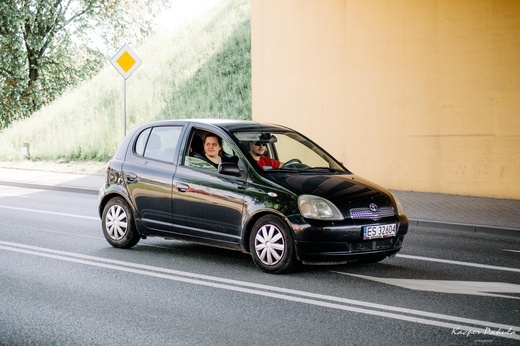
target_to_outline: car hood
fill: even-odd
[[[270,174],[271,180],[295,193],[296,195],[306,194],[319,196],[327,199],[333,203],[343,212],[348,212],[352,208],[367,208],[369,204],[374,203],[379,207],[386,206],[392,206],[392,200],[390,192],[374,183],[353,174],[328,174],[322,175],[299,173],[301,174]]]

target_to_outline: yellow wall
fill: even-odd
[[[314,139],[356,173],[388,188],[395,189],[520,199],[520,0],[252,0],[251,9],[252,44],[252,92],[253,116],[254,120],[280,123],[294,128]]]

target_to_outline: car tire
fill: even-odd
[[[135,225],[132,212],[127,203],[122,197],[115,197],[108,201],[104,208],[102,218],[102,227],[104,235],[109,244],[117,248],[130,248],[136,245],[140,241],[140,236]]]
[[[295,257],[295,250],[293,236],[286,223],[278,217],[273,215],[266,215],[257,220],[254,225],[250,237],[250,253],[255,264],[261,269],[266,272],[275,274],[288,273],[295,269],[297,261]]]

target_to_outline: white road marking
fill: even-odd
[[[520,294],[520,285],[516,284],[497,282],[454,281],[446,280],[427,280],[409,279],[387,278],[383,278],[360,275],[355,274],[341,273],[342,274],[361,278],[367,280],[373,281],[414,290],[458,294],[485,296],[507,298],[516,299],[520,299],[519,297],[497,294],[493,293],[507,293]]]
[[[132,273],[192,284],[262,296],[352,312],[371,315],[450,329],[484,334],[493,329],[500,331],[504,330],[508,333],[498,333],[494,336],[505,338],[520,340],[520,326],[515,326],[422,311],[372,303],[296,290],[277,287],[186,272],[128,262],[121,261],[32,246],[16,243],[0,241],[0,249],[87,265]]]
[[[38,213],[52,215],[70,217],[86,219],[95,220],[100,220],[99,217],[94,217],[81,215],[66,213],[48,211],[36,209],[22,208],[19,207],[5,206],[0,205],[0,208],[14,210],[28,212]]]
[[[397,254],[396,257],[412,259],[426,261],[442,263],[474,267],[485,269],[497,270],[506,271],[516,272],[520,273],[520,268],[503,267],[499,266],[488,265],[469,262],[449,260],[427,257],[416,256],[401,254]]]

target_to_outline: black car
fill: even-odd
[[[112,247],[131,248],[142,238],[153,236],[182,240],[237,250],[250,254],[258,267],[269,273],[285,273],[291,271],[299,261],[305,264],[341,264],[351,261],[377,262],[397,253],[402,247],[404,237],[408,229],[408,220],[397,198],[383,188],[352,173],[339,162],[307,137],[287,127],[250,121],[189,119],[159,121],[138,126],[129,132],[107,165],[105,182],[99,193],[99,209],[104,235]]]

